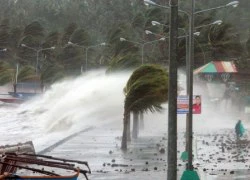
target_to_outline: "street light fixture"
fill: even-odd
[[[36,76],[38,73],[38,64],[39,52],[47,50],[53,50],[56,48],[53,46],[49,48],[45,48],[41,49],[43,48],[38,49],[30,47],[24,44],[21,44],[21,47],[26,47],[24,48],[30,49],[36,52],[36,68],[35,66]]]
[[[150,0],[144,0],[144,4],[147,5],[158,5],[156,3]]]
[[[156,21],[151,21],[151,23],[153,26],[160,25],[164,25]]]
[[[72,43],[70,40],[67,44],[70,45],[80,46],[80,45]]]
[[[147,30],[145,30],[145,32],[148,36],[148,34],[153,34],[151,31]]]
[[[126,41],[126,39],[124,38],[120,38],[120,41]]]
[[[224,22],[221,20],[217,20],[212,23],[213,24],[216,25],[214,24],[220,25]]]
[[[239,5],[239,1],[233,1],[229,3],[225,6],[230,6],[237,7]]]
[[[155,40],[142,43],[137,42],[128,40],[124,38],[120,37],[120,41],[123,42],[125,41],[140,45],[141,47],[141,53],[142,59],[141,64],[144,64],[144,46],[147,44],[149,44],[160,41],[165,41],[166,37],[162,37],[159,39]]]

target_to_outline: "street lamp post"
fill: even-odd
[[[188,72],[188,76],[189,80],[188,89],[189,105],[188,122],[188,130],[187,134],[188,138],[188,164],[187,168],[189,171],[193,171],[193,170],[192,159],[193,161],[192,155],[193,129],[192,119],[193,91],[193,68],[194,48],[194,40],[193,36],[194,28],[194,15],[212,10],[213,10],[230,7],[230,6],[235,7],[237,7],[239,3],[238,1],[233,1],[223,6],[219,6],[217,7],[194,12],[195,5],[195,1],[193,0],[192,0],[191,7],[191,13],[181,10],[178,11],[188,16],[189,24],[189,55]],[[144,0],[145,5],[151,5],[159,7],[169,9],[173,7],[163,6],[158,4],[150,0]],[[184,180],[185,178],[185,171],[181,179]],[[169,145],[169,149],[171,147],[170,143]],[[187,173],[189,174],[188,170]]]
[[[164,41],[165,39],[165,37],[163,37],[159,39],[155,40],[142,43],[137,42],[128,40],[124,38],[122,38],[121,36],[120,41],[125,41],[140,45],[141,47],[141,58],[142,56],[141,64],[144,64],[144,47],[145,45],[160,41]]]
[[[85,63],[85,71],[87,71],[88,67],[88,51],[91,47],[92,48],[99,46],[104,46],[107,44],[105,42],[95,45],[86,47],[86,52],[85,56],[86,54]],[[82,66],[81,68],[81,73],[82,71]]]
[[[185,36],[180,36],[177,38],[181,38],[185,37],[185,41],[186,57],[186,66],[189,62],[189,46],[188,42],[189,42],[188,40],[189,36],[186,31],[186,30],[182,28],[177,28],[183,30],[185,34]],[[187,88],[186,93],[188,94],[189,91],[188,90],[189,79],[188,72],[189,70],[187,65],[186,67],[186,73],[187,71],[186,80],[186,84]],[[152,20],[152,25],[158,25],[167,26],[169,25],[160,24],[159,22],[153,21]],[[188,136],[186,136],[186,146],[185,148],[187,153],[188,151]],[[188,113],[186,116],[186,123],[187,125],[189,121],[188,118]],[[146,34],[155,34],[153,33],[152,32],[147,30]],[[200,34],[200,32],[195,32],[194,35],[199,36]],[[188,132],[188,127],[186,124],[186,132]]]
[[[168,83],[169,87],[168,92],[168,143],[168,149],[167,153],[168,157],[168,162],[167,179],[172,180],[177,179],[177,124],[177,76],[177,65],[178,55],[177,57],[178,51],[178,0],[171,0],[170,3],[171,10],[170,19],[170,24],[169,55],[170,59],[169,66],[169,74]]]
[[[189,20],[189,61],[188,68],[189,66],[188,73],[189,80],[188,89],[189,102],[188,123],[188,134],[187,132],[188,138],[188,164],[187,169],[191,171],[193,171],[193,166],[192,162],[193,160],[193,156],[192,152],[193,150],[192,145],[193,147],[193,112],[192,108],[193,104],[193,76],[194,56],[194,39],[193,35],[194,29],[194,15],[204,12],[211,11],[209,10],[214,10],[228,7],[230,6],[237,7],[237,6],[239,2],[238,1],[234,1],[223,6],[219,6],[214,8],[207,9],[195,12],[194,13],[195,7],[195,0],[192,0],[191,7],[191,12],[188,16]]]
[[[56,48],[53,46],[49,48],[39,49],[33,48],[28,46],[24,44],[21,44],[21,46],[32,50],[36,52],[36,68],[35,66],[36,75],[38,75],[38,64],[39,60],[38,62],[39,58],[39,52],[46,50],[52,50]]]
[[[80,48],[83,48],[85,51],[86,47],[85,46],[74,43],[70,41],[67,43],[69,45],[76,46]],[[80,72],[83,73],[83,62],[81,66]],[[85,57],[85,62],[86,60],[86,55]],[[87,70],[87,68],[84,69]]]
[[[104,42],[96,45],[90,46],[85,46],[74,43],[73,43],[69,41],[68,44],[74,46],[80,47],[84,49],[85,49],[86,53],[85,51],[85,71],[89,70],[88,69],[88,51],[91,47],[92,48],[99,46],[104,46],[107,44]],[[81,69],[81,73],[83,73],[83,64],[82,62]]]

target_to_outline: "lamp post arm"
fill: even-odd
[[[185,36],[178,36],[177,38],[179,39],[188,37],[188,35],[183,35]]]
[[[203,25],[195,27],[195,29],[199,29],[200,28],[209,26],[214,25],[219,25],[223,22],[221,20],[219,23],[215,23],[215,22]]]
[[[149,3],[150,5],[162,8],[169,9],[170,9],[170,6],[166,6],[160,5],[156,3]],[[147,3],[147,2],[146,1],[146,3]]]
[[[197,29],[208,26],[213,25],[211,22],[210,24],[198,26],[194,28]]]
[[[142,45],[143,43],[136,42],[134,41],[126,40],[124,41],[130,42],[135,44]]]
[[[26,46],[22,46],[28,49],[30,49],[37,52],[38,51],[40,50],[24,45]]]
[[[222,6],[220,6],[212,8],[202,10],[194,12],[195,15],[200,13],[207,12],[213,10],[215,10],[225,8],[229,6],[224,5]]]
[[[101,44],[96,45],[86,47],[89,48],[87,49],[99,46],[101,46]]]
[[[151,41],[146,42],[141,45],[143,45],[150,44],[156,42],[164,40],[161,38],[162,39],[159,39]],[[163,38],[167,38],[168,37],[163,37]]]
[[[52,50],[52,47],[48,48],[40,49],[37,51],[41,52],[39,51]]]
[[[71,45],[81,48],[85,48],[85,46],[72,43]]]
[[[38,52],[46,50],[52,50],[52,47],[48,48],[41,49],[37,49],[24,45],[26,46],[22,46],[28,49],[30,49],[36,52]],[[53,48],[54,48],[54,47],[53,46]]]
[[[178,11],[186,15],[187,16],[191,16],[191,14],[189,12],[182,10],[179,9]]]

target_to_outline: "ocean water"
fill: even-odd
[[[110,75],[106,75],[104,70],[99,70],[86,73],[79,77],[72,79],[67,79],[52,85],[44,94],[20,105],[0,103],[0,108],[0,131],[2,134],[0,138],[1,145],[17,143],[32,140],[36,149],[39,150],[47,145],[68,135],[91,126],[99,126],[106,123],[122,119],[123,111],[123,104],[124,98],[123,89],[131,73],[132,72],[118,73]]]

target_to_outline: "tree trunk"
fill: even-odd
[[[133,112],[133,126],[132,137],[135,139],[137,139],[139,131],[139,127],[138,129],[139,123],[139,113],[137,112]]]
[[[131,127],[130,129],[131,125],[130,127],[131,122],[130,118],[131,120],[130,115],[130,111],[127,116],[127,141],[131,141]]]
[[[139,125],[141,130],[145,129],[144,128],[144,114],[142,113],[138,114],[140,115],[139,118],[140,116],[140,121]]]
[[[17,87],[16,89],[17,86],[15,82],[15,84],[13,84],[14,94],[15,96],[17,92]]]
[[[121,149],[123,150],[127,150],[127,133],[128,135],[127,131],[128,125],[128,120],[129,114],[126,110],[124,113],[123,124],[123,132],[121,145]]]
[[[41,86],[41,92],[44,93],[44,88],[45,86],[43,81],[42,79],[40,86],[41,84],[40,88]]]

